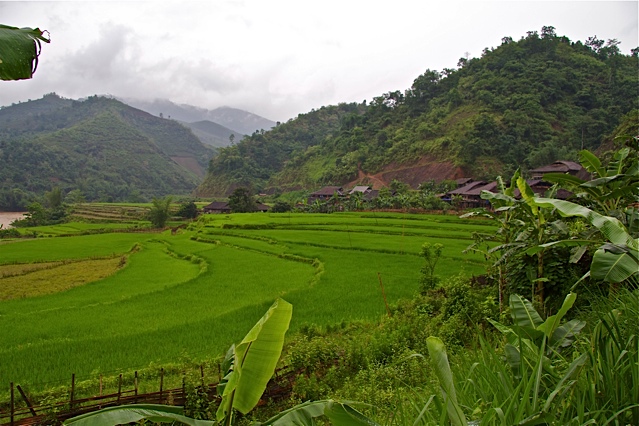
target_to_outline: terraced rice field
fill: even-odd
[[[390,304],[417,292],[419,272],[423,261],[418,254],[423,242],[442,243],[445,248],[437,272],[440,276],[481,274],[486,270],[482,256],[461,253],[471,242],[471,232],[489,230],[485,222],[448,216],[357,213],[321,214],[257,214],[207,215],[177,234],[114,233],[17,241],[0,246],[0,383],[27,383],[34,389],[66,383],[73,372],[80,378],[132,370],[183,359],[202,360],[217,357],[234,342],[241,338],[278,296],[294,304],[292,331],[309,324],[328,325],[351,320],[372,320],[386,314],[380,287],[380,276]],[[30,285],[36,274],[49,274],[50,284]],[[89,272],[104,272],[104,276],[82,279]]]

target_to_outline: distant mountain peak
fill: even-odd
[[[168,99],[156,98],[151,101],[128,98],[119,98],[122,102],[157,116],[169,117],[183,122],[190,123],[202,121],[210,121],[216,123],[242,135],[248,135],[260,130],[269,130],[277,124],[270,120],[253,113],[240,109],[228,106],[223,106],[210,110],[204,108],[186,104],[177,104]]]

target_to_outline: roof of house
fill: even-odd
[[[464,178],[460,178],[455,180],[456,183],[458,187],[460,187],[469,183],[473,181],[473,178],[466,177]]]
[[[227,202],[217,201],[215,201],[211,203],[210,204],[203,207],[203,210],[230,210],[230,208]]]
[[[461,187],[456,189],[449,192],[447,193],[450,195],[466,195],[469,191],[473,189],[481,186],[485,186],[487,183],[484,181],[474,181],[476,182],[471,182]]]
[[[575,162],[571,161],[565,161],[561,160],[559,161],[555,161],[554,163],[531,170],[530,169],[530,173],[537,174],[553,173],[557,173],[578,172],[584,168],[581,165]]]
[[[371,191],[373,189],[369,186],[359,185],[361,186],[355,186],[349,193],[349,194],[353,194],[357,192],[362,193],[366,193]]]
[[[268,211],[270,208],[271,207],[267,205],[262,203],[257,203],[256,206],[258,211]]]
[[[475,195],[479,196],[484,189],[485,191],[494,192],[496,189],[498,185],[496,181],[482,185],[478,186],[476,186],[466,192],[465,195]]]
[[[336,192],[338,195],[342,195],[343,188],[342,187],[334,186],[327,186],[317,191],[312,193],[311,196],[333,196]]]

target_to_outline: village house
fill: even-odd
[[[590,178],[589,173],[579,164],[575,162],[559,160],[549,165],[543,166],[529,171],[532,179],[542,179],[544,174],[551,173],[566,173],[584,180],[589,180]]]
[[[481,190],[492,188],[494,190],[496,183],[494,188],[489,182],[481,181],[472,181],[460,187],[445,194],[442,200],[452,202],[457,198],[458,199],[457,203],[460,208],[474,208],[482,206],[488,203],[480,198]]]
[[[326,186],[321,189],[310,194],[308,200],[308,204],[313,204],[317,200],[324,202],[329,200],[336,194],[339,198],[344,196],[343,188],[336,186]]]
[[[474,181],[470,178],[463,178],[456,181],[459,186],[457,189],[450,191],[442,196],[442,200],[449,202],[453,202],[456,197],[459,201],[458,202],[460,208],[470,208],[485,207],[489,206],[489,202],[481,198],[481,191],[497,192],[497,182]],[[543,180],[543,175],[549,173],[566,173],[585,180],[590,179],[587,172],[580,164],[570,161],[557,161],[549,165],[540,167],[529,171],[533,178],[526,181],[528,185],[536,195],[542,196],[551,188],[552,184]],[[572,194],[571,192],[560,188],[554,196],[559,199],[568,199]],[[516,199],[522,197],[519,189],[515,188],[513,194]]]
[[[370,186],[366,186],[360,185],[362,186],[356,186],[352,189],[350,190],[348,194],[351,195],[358,193],[366,194],[372,191],[372,189]]]
[[[203,212],[210,214],[227,214],[231,213],[231,209],[227,202],[215,201],[203,207]]]

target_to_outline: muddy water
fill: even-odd
[[[24,212],[0,212],[0,225],[3,225],[3,229],[4,229],[8,228],[10,223],[17,219],[22,219],[24,214]]]

